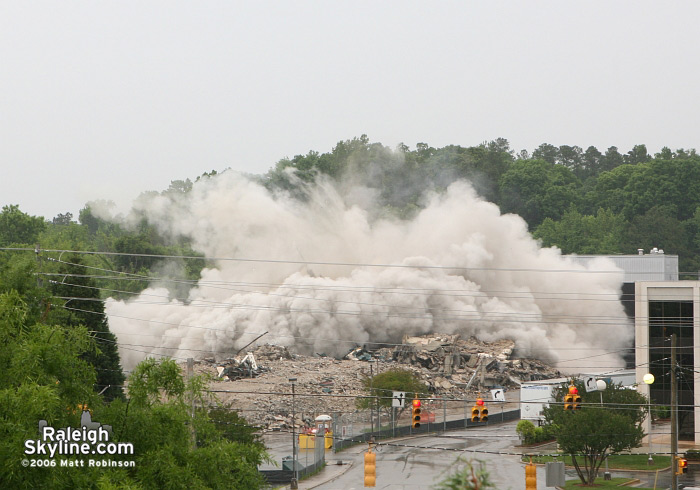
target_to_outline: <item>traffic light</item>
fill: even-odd
[[[525,466],[525,476],[526,474],[525,483],[525,490],[537,490],[536,466],[531,462]]]
[[[581,398],[578,393],[578,389],[574,385],[570,385],[568,389],[568,393],[564,397],[564,411],[571,411],[580,409]]]
[[[564,410],[567,411],[573,410],[573,395],[568,394],[564,396]]]
[[[475,404],[472,408],[472,412],[471,419],[472,422],[478,422],[479,420],[479,407],[476,405]]]
[[[420,399],[415,398],[412,403],[412,428],[416,429],[420,427],[421,415],[421,403]]]
[[[687,459],[683,458],[678,458],[678,469],[677,474],[681,474],[689,472],[688,471],[688,463]]]
[[[482,398],[477,398],[475,404],[472,408],[472,412],[471,419],[472,422],[488,422],[488,410],[485,406]]]
[[[365,453],[364,460],[364,487],[375,487],[376,481],[376,455],[371,449],[371,444],[370,449]]]
[[[480,419],[478,419],[482,422],[487,422],[488,420],[488,409],[485,405],[481,407],[480,412]]]
[[[488,420],[488,410],[485,405],[483,399],[479,397],[476,401],[476,407],[478,408],[479,414],[478,420],[481,422],[487,422]]]

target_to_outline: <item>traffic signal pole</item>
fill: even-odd
[[[671,451],[672,461],[671,490],[678,490],[678,476],[675,466],[676,466],[678,447],[677,407],[678,403],[677,396],[676,357],[676,334],[672,334],[671,337]]]

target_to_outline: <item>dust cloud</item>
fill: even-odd
[[[111,330],[117,335],[123,364],[128,369],[147,356],[202,357],[227,358],[267,331],[258,342],[287,346],[300,353],[341,356],[357,345],[372,343],[400,343],[405,335],[420,335],[433,332],[474,336],[485,341],[507,338],[516,341],[518,354],[547,360],[564,370],[588,372],[624,366],[619,350],[631,346],[632,330],[619,301],[622,273],[603,257],[584,267],[561,255],[558,249],[542,248],[529,234],[525,222],[516,215],[502,215],[497,206],[481,199],[467,182],[454,182],[443,192],[426,194],[424,206],[410,221],[378,216],[369,200],[372,193],[357,187],[340,191],[331,181],[322,179],[306,186],[305,199],[293,198],[283,192],[274,193],[245,176],[229,171],[196,182],[189,194],[155,195],[139,199],[133,207],[166,235],[190,237],[194,249],[204,254],[212,266],[203,270],[200,279],[185,298],[172,298],[167,288],[154,285],[129,301],[109,299],[105,305]],[[348,195],[363,195],[363,199],[348,199]]]

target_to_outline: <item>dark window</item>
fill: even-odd
[[[650,362],[649,371],[654,375],[655,380],[651,387],[651,400],[654,405],[670,406],[671,390],[671,381],[670,377],[671,367],[671,335],[676,333],[677,341],[677,365],[679,420],[679,439],[694,439],[694,418],[693,407],[694,403],[693,388],[694,368],[693,345],[693,303],[689,301],[649,301],[649,330]]]

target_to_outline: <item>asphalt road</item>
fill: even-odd
[[[525,465],[521,462],[519,442],[515,429],[517,421],[507,423],[447,432],[442,435],[430,435],[383,442],[377,449],[377,489],[406,490],[428,489],[434,486],[448,475],[461,467],[458,458],[485,463],[492,481],[499,490],[525,490]],[[339,453],[326,452],[326,461],[331,466],[339,459],[346,463],[352,460],[352,466],[335,480],[322,483],[312,488],[327,490],[344,490],[363,489],[364,473],[363,462],[365,446],[357,446]],[[630,472],[611,470],[612,476],[641,479],[640,487],[666,489],[670,483],[670,471],[650,472]],[[279,462],[283,456],[291,455],[291,434],[265,435],[267,448]],[[700,465],[690,464],[688,474],[679,477],[680,484],[700,486]],[[537,466],[537,488],[544,490],[554,488],[545,486],[545,466]],[[567,480],[576,478],[575,470],[567,467],[566,474]],[[299,461],[309,457],[303,449],[299,455]]]
[[[513,447],[519,443],[515,430],[516,421],[494,426],[449,432],[443,435],[434,435],[404,439],[380,445],[377,451],[377,489],[406,490],[428,489],[440,482],[443,478],[460,467],[459,458],[484,461],[496,487],[502,490],[525,490],[525,470],[519,456],[510,453],[515,453]],[[352,468],[335,480],[321,485],[316,488],[327,490],[342,490],[363,489],[363,453],[353,454],[343,452],[334,457],[354,460]],[[538,480],[542,480],[538,488],[544,488],[544,469],[538,466]]]

